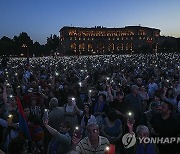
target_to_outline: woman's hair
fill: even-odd
[[[172,94],[169,96],[170,98],[174,98],[173,89],[174,88],[168,88],[167,92],[166,93],[166,97],[168,97],[168,92],[171,90],[172,90]]]
[[[84,103],[83,105],[83,109],[84,111],[84,107],[87,106],[88,106],[89,110],[89,114],[92,115],[92,111],[91,106],[89,103]]]
[[[106,101],[106,95],[101,93],[101,95],[100,93],[98,97],[101,96],[102,96],[104,101]]]
[[[137,125],[136,132],[138,135],[140,132],[144,132],[149,134],[150,133],[148,127],[144,125],[139,125],[138,127]]]
[[[70,121],[64,119],[61,123],[62,126],[63,124],[66,128],[70,129],[69,132],[70,136],[72,136],[74,128],[73,130],[73,128],[72,123],[71,125]]]

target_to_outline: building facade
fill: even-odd
[[[75,27],[63,27],[60,31],[60,37],[59,52],[63,53],[64,54],[68,53],[77,54],[101,54],[122,53],[126,53],[139,52],[145,48],[150,48],[154,50],[157,50],[158,46],[158,40],[160,36],[160,31],[161,30],[152,28],[139,26],[127,26],[123,28],[109,28],[98,26],[96,27],[89,28]]]

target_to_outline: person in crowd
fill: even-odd
[[[71,143],[71,134],[70,136],[72,128],[71,124],[67,121],[63,120],[64,121],[60,122],[60,128],[57,130],[48,125],[48,121],[47,118],[44,122],[44,125],[49,132],[53,137],[53,138],[49,144],[47,152],[49,154],[55,154],[53,153],[61,154],[65,154],[69,151]]]
[[[120,150],[120,140],[123,133],[121,120],[117,119],[117,114],[115,110],[114,109],[110,109],[108,112],[107,116],[104,120],[101,127],[101,135],[105,137],[109,140],[110,143],[115,145],[116,152],[119,152]]]
[[[142,85],[139,89],[139,94],[142,98],[144,103],[143,105],[143,109],[144,111],[148,108],[149,102],[148,104],[149,98],[149,96],[147,92],[145,87],[143,86]]]
[[[90,108],[90,104],[86,103],[84,105],[83,116],[81,122],[81,127],[83,130],[83,136],[85,136],[85,132],[86,128],[89,123],[96,123],[96,118],[95,117],[91,112]]]
[[[177,137],[180,133],[180,126],[178,122],[174,116],[172,114],[173,109],[173,105],[172,104],[168,102],[163,102],[162,105],[160,114],[155,114],[157,115],[153,116],[150,122],[155,133],[155,136],[164,137]],[[175,143],[171,144],[159,144],[158,147],[160,151],[160,153],[165,154],[172,154],[177,152],[178,150],[178,145]]]
[[[30,110],[31,109],[27,106],[26,106],[23,108],[26,119],[28,120],[31,115]]]
[[[150,129],[150,122],[153,116],[161,112],[160,109],[161,109],[160,105],[161,106],[160,102],[152,102],[150,105],[150,109],[149,110],[144,112],[142,115],[140,122],[140,124],[148,126]]]
[[[134,116],[136,123],[137,124],[138,124],[143,111],[143,100],[141,96],[139,94],[139,87],[136,85],[132,85],[131,90],[131,94],[127,95],[125,99],[125,102],[127,105],[128,112],[132,112]]]
[[[143,142],[143,138],[144,139],[148,137],[150,137],[150,132],[147,126],[143,125],[138,125],[140,126],[137,126],[136,130],[136,135],[139,140],[137,140],[134,146],[126,149],[125,148],[123,154],[159,154],[159,151],[157,145],[153,143],[149,143]],[[127,119],[127,124],[129,132],[130,133],[133,135],[135,134],[133,131],[134,130],[133,127],[134,124],[128,120]],[[142,144],[140,141],[141,138]]]
[[[111,108],[115,109],[116,113],[117,113],[117,117],[121,120],[122,124],[123,122],[124,124],[127,119],[127,115],[126,115],[128,111],[127,109],[127,105],[124,101],[124,93],[120,91],[116,93],[116,98],[112,101],[114,102],[110,102],[109,105]]]
[[[72,126],[74,126],[78,125],[78,121],[77,114],[82,115],[83,115],[83,111],[81,110],[77,107],[75,98],[70,95],[69,94],[68,99],[67,103],[62,107],[64,107],[64,111],[65,119],[70,122]]]
[[[0,118],[0,125],[4,128],[5,128],[4,132],[5,132],[3,140],[3,149],[6,153],[7,151],[8,146],[12,139],[17,137],[19,135],[18,124],[18,114],[14,112],[15,113],[11,113],[6,120]]]
[[[64,114],[65,116],[64,109],[63,107],[58,107],[58,102],[57,98],[53,97],[55,98],[51,98],[50,103],[49,101],[50,110],[48,118],[49,118],[49,125],[53,128],[57,130],[59,129],[61,121],[65,120],[64,119]]]
[[[148,89],[148,94],[150,99],[152,99],[153,98],[155,94],[158,89],[158,86],[153,77],[152,76],[149,80]]]
[[[37,103],[36,99],[32,99],[31,102],[30,110],[30,114],[35,115],[37,115],[40,119],[42,116],[42,112],[40,106],[37,105]]]
[[[35,146],[43,151],[43,143],[45,135],[44,131],[41,125],[41,121],[39,117],[37,115],[33,115],[29,117],[28,122],[29,131],[30,133],[32,142],[34,142]]]
[[[72,91],[70,89],[68,82],[65,82],[62,86],[61,84],[62,88],[60,88],[60,93],[61,97],[60,95],[61,106],[63,106],[66,102],[68,100],[68,96],[71,95]]]
[[[122,84],[121,85],[122,91],[123,91],[125,95],[127,95],[131,93],[131,90],[129,89],[131,89],[127,82],[127,79],[123,78],[125,79],[122,79]]]
[[[163,90],[164,90],[162,96],[162,100],[166,102],[168,102],[172,104],[174,108],[174,112],[173,110],[174,114],[177,110],[177,101],[174,96],[173,89],[174,88],[168,88],[164,87]]]
[[[144,86],[142,78],[137,78],[136,83],[137,86],[140,87]]]
[[[99,130],[99,126],[96,124],[92,123],[87,126],[87,135],[88,133],[87,137],[86,137],[81,140],[81,138],[77,138],[76,136],[73,136],[72,141],[75,146],[76,144],[75,149],[75,151],[81,154],[87,153],[90,154],[96,153],[100,154],[104,154],[107,146],[111,145],[110,144],[107,138],[103,137],[99,135],[100,131]]]
[[[96,118],[98,126],[99,124],[100,126],[103,120],[103,118],[105,114],[108,109],[108,105],[106,101],[106,96],[104,94],[100,94],[97,101],[96,100],[95,104],[92,104],[93,109],[93,113]]]

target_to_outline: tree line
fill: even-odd
[[[26,32],[23,32],[18,35],[20,36],[14,36],[12,39],[5,36],[3,36],[0,40],[0,56],[4,55],[9,56],[9,55],[16,56],[27,56],[28,53],[30,57],[34,56],[46,56],[58,51],[59,41],[59,37],[56,35],[50,35],[50,37],[47,37],[47,41],[45,45],[40,45],[40,43],[36,41],[37,42],[33,42]]]

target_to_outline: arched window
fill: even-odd
[[[85,45],[86,44],[83,43],[79,44],[79,49],[80,51],[84,51],[85,49]]]
[[[93,45],[94,44],[90,43],[88,45],[88,52],[93,52]]]
[[[123,50],[123,43],[118,43],[117,46],[117,51]]]
[[[112,51],[110,52],[114,51],[114,44],[112,43],[111,42],[108,46],[108,51]]]
[[[76,47],[77,49],[76,43],[71,43],[70,47],[72,51],[73,50],[75,53],[76,51]]]
[[[101,42],[97,44],[97,52],[102,53],[104,52],[104,44]]]

